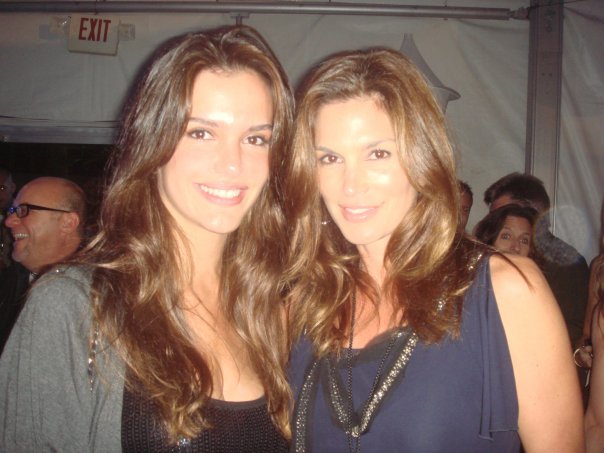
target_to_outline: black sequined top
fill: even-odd
[[[157,417],[157,408],[153,402],[139,393],[130,391],[125,386],[123,399],[121,440],[123,452],[139,452],[143,453],[160,452],[246,453],[284,453],[288,451],[288,443],[272,422],[267,410],[267,405],[264,397],[257,400],[244,402],[230,402],[210,399],[210,404],[204,409],[213,428],[202,432],[194,439],[181,439],[177,445],[168,444],[166,430]]]

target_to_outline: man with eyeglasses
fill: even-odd
[[[54,264],[65,260],[79,248],[83,238],[85,213],[85,194],[78,185],[66,179],[51,177],[41,177],[29,182],[20,190],[11,207],[6,210],[5,224],[11,231],[13,238],[12,258],[16,263],[8,269],[0,284],[0,348],[3,348],[15,321],[24,303],[24,296],[30,283]]]

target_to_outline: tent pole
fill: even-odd
[[[541,179],[551,200],[550,218],[553,232],[556,232],[556,212],[559,164],[562,64],[563,4],[540,5],[537,0],[531,0],[531,5],[535,5],[530,11],[529,71],[528,82],[525,161],[525,172]]]

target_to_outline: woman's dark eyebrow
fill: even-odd
[[[255,131],[272,130],[273,128],[273,124],[267,123],[268,124],[263,124],[255,126],[250,127],[249,130],[251,131]]]
[[[326,147],[322,146],[317,146],[316,148],[315,146],[315,151],[321,151],[323,152],[336,154],[338,153],[334,153],[336,152]]]
[[[382,143],[387,142],[392,142],[396,143],[395,139],[393,138],[382,138],[384,139],[379,139],[366,144],[364,149],[368,149],[376,146]]]
[[[196,117],[192,117],[188,119],[190,120],[188,121],[192,121],[204,124],[205,125],[213,127],[217,127],[219,124],[218,122],[210,120],[204,118]]]
[[[203,124],[207,126],[214,127],[218,127],[220,123],[215,121],[203,118],[197,117],[192,117],[188,120],[195,122]],[[248,129],[250,131],[256,132],[254,131],[273,130],[273,124],[267,123],[253,126]]]

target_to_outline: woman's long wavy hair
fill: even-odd
[[[228,236],[222,258],[220,295],[226,319],[230,319],[247,346],[250,359],[264,386],[272,419],[286,436],[289,432],[288,422],[290,394],[284,370],[287,354],[282,306],[284,291],[280,258],[285,256],[282,198],[282,182],[279,178],[284,153],[293,120],[293,98],[286,75],[269,46],[256,31],[248,27],[228,27],[211,32],[190,34],[172,41],[160,49],[126,108],[122,131],[108,168],[108,176],[99,222],[99,232],[80,257],[94,266],[92,289],[94,305],[94,320],[104,342],[116,350],[125,361],[129,386],[139,385],[156,403],[171,440],[194,436],[209,425],[203,409],[212,393],[212,380],[208,359],[196,350],[182,320],[183,295],[190,281],[195,258],[178,248],[186,239],[162,202],[158,187],[158,170],[167,164],[185,130],[191,111],[191,97],[196,76],[202,71],[252,71],[265,81],[272,95],[274,118],[269,160],[270,176],[257,201],[244,218],[239,228]]]
[[[477,245],[457,235],[459,197],[453,153],[446,132],[443,115],[422,75],[406,57],[390,49],[378,48],[335,55],[316,67],[305,79],[297,96],[297,113],[293,143],[287,166],[286,191],[288,218],[295,219],[290,228],[291,247],[287,275],[291,279],[290,308],[293,338],[303,332],[311,338],[319,354],[339,350],[349,331],[351,312],[350,295],[357,288],[376,305],[380,298],[393,301],[400,322],[413,328],[422,340],[429,342],[439,341],[447,332],[454,335],[458,332],[463,294],[472,279],[470,260]],[[362,97],[370,97],[389,115],[393,126],[400,161],[417,193],[416,202],[393,233],[387,247],[384,262],[387,273],[383,287],[379,287],[363,269],[357,249],[346,240],[330,218],[319,194],[316,173],[314,122],[321,107],[328,104]]]

